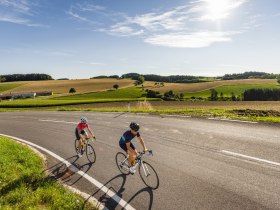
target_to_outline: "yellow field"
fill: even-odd
[[[145,85],[145,89],[151,89],[163,93],[167,91],[172,90],[176,92],[192,92],[203,91],[209,89],[227,85],[233,85],[254,84],[277,84],[277,83],[276,79],[246,79],[244,80],[227,80],[210,82],[196,83],[187,84],[175,83],[164,83],[164,87],[160,87],[154,86],[155,82],[145,82],[144,87]]]
[[[114,84],[118,84],[120,88],[133,86],[133,80],[127,79],[123,79],[119,80],[115,79],[81,79],[79,80],[57,80],[41,81],[37,81],[17,82],[20,83],[26,83],[26,84],[13,89],[12,90],[12,92],[31,92],[32,90],[33,92],[40,91],[53,91],[53,93],[58,94],[68,93],[70,88],[75,88],[78,94],[79,93],[92,92],[97,91],[101,91],[105,90],[112,89]],[[11,92],[11,91],[6,91],[6,94],[7,93]]]

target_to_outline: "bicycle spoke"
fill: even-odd
[[[93,147],[89,144],[86,146],[86,155],[88,160],[92,163],[94,163],[96,160],[96,155]]]
[[[148,163],[144,161],[142,163],[142,167],[139,168],[140,172],[140,174],[141,178],[145,185],[153,189],[157,189],[159,185],[159,179],[157,173],[153,167]]]
[[[115,159],[116,159],[116,163],[121,173],[125,174],[129,174],[129,169],[126,155],[120,152],[118,154],[117,152]]]

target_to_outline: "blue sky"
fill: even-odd
[[[47,73],[57,79],[64,77],[73,79],[84,78],[100,75],[120,75],[125,73],[134,72],[145,74],[215,76],[230,73],[240,73],[246,71],[263,71],[271,73],[280,73],[280,26],[280,0],[274,0],[140,0],[43,0],[0,0],[0,74],[25,73]]]

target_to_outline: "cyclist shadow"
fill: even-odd
[[[66,183],[71,186],[78,182],[84,176],[79,175],[77,179],[77,175],[75,176],[73,175],[75,175],[77,171],[82,170],[84,173],[85,174],[92,168],[93,164],[94,163],[88,163],[81,165],[76,162],[80,159],[78,158],[77,154],[66,159],[67,161],[71,163],[72,164],[68,167],[64,161],[58,163],[44,170],[43,173],[48,173],[47,178],[53,180],[60,180],[63,182],[61,183]]]
[[[119,201],[123,196],[124,190],[125,192],[125,186],[124,188],[127,179],[127,175],[121,174],[118,175],[112,178],[103,185],[104,186],[108,187],[108,189],[116,193],[116,195],[120,198],[118,198],[115,196],[111,197],[106,194],[108,193],[103,193],[99,198],[98,200],[99,202],[104,204],[108,209],[112,210],[117,208]],[[152,209],[153,201],[153,192],[151,188],[147,187],[145,187],[137,192],[131,197],[127,203],[129,204],[131,202],[140,194],[146,192],[149,194],[148,208],[146,209]],[[84,206],[88,200],[92,197],[93,197],[98,193],[102,191],[99,189],[92,194],[86,201],[85,200]],[[120,182],[122,183],[117,185],[112,183],[113,182]],[[118,186],[118,189],[117,189],[113,186]],[[123,209],[127,208],[125,207],[121,208]]]

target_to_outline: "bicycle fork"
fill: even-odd
[[[146,164],[145,165],[141,159],[140,164],[140,166],[142,166],[144,172],[146,177],[148,177],[150,174],[149,170]],[[139,163],[140,162],[136,163],[139,164]]]

